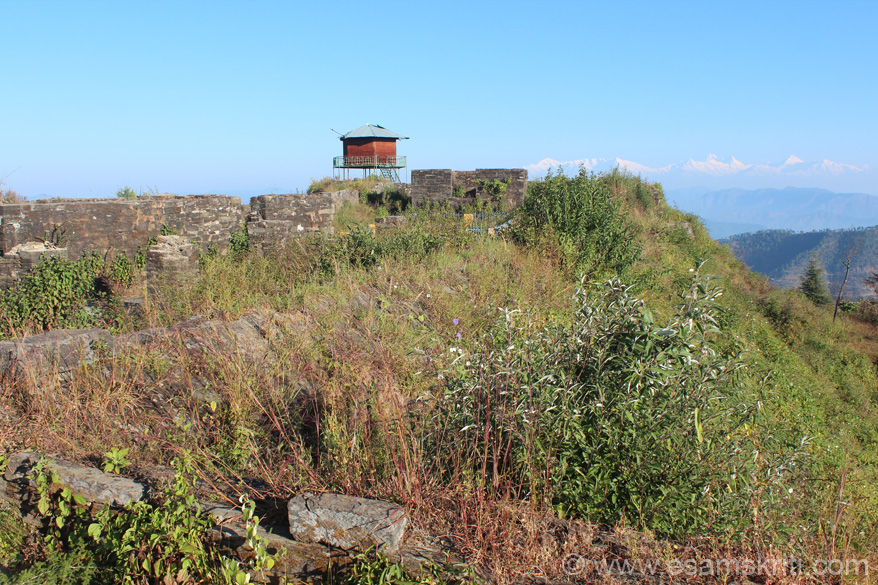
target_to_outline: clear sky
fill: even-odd
[[[814,186],[878,195],[878,2],[732,1],[666,2],[366,1],[298,2],[0,0],[0,180],[24,196],[111,196],[122,186],[176,193],[257,194],[305,189],[311,179],[331,174],[331,157],[341,154],[341,144],[330,129],[344,132],[374,122],[411,138],[398,146],[412,168],[526,167],[535,172],[553,163],[604,167],[622,164],[668,186]]]

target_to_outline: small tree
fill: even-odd
[[[818,262],[816,256],[812,256],[807,268],[802,278],[799,289],[816,305],[825,305],[832,301],[827,286],[823,277],[823,271]]]
[[[120,188],[116,193],[116,197],[124,199],[131,200],[137,199],[137,193],[131,187],[125,186],[124,188]]]

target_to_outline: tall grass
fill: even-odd
[[[302,489],[331,490],[398,501],[408,507],[418,529],[448,536],[458,554],[508,583],[527,577],[565,578],[560,560],[566,553],[598,554],[590,546],[598,532],[620,544],[620,554],[668,559],[713,554],[875,554],[876,502],[875,370],[850,341],[857,330],[844,316],[834,326],[826,313],[792,293],[774,292],[710,239],[696,219],[665,207],[649,184],[619,175],[554,177],[534,186],[517,232],[507,239],[470,234],[458,219],[412,213],[406,226],[386,231],[356,230],[333,238],[307,237],[262,255],[252,252],[209,258],[192,284],[157,291],[143,312],[143,326],[166,327],[197,314],[226,324],[244,316],[258,324],[262,341],[251,347],[221,327],[194,340],[171,330],[142,345],[102,353],[98,362],[61,379],[30,373],[0,378],[0,410],[11,415],[0,435],[0,451],[29,448],[94,459],[111,446],[129,446],[136,473],[149,476],[186,448],[192,450],[205,490],[230,498],[245,490],[267,509]],[[694,237],[668,227],[669,222],[690,222]],[[612,283],[604,286],[578,279],[581,271]],[[651,535],[676,536],[675,548]]]

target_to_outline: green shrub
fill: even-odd
[[[636,261],[640,253],[636,230],[621,214],[619,204],[614,200],[608,185],[597,176],[587,173],[583,168],[575,178],[549,173],[544,180],[530,183],[521,212],[520,220],[513,230],[513,236],[518,242],[529,245],[537,242],[548,234],[554,239],[563,257],[569,258],[576,270],[591,277],[602,274],[622,273]]]
[[[229,239],[230,250],[232,254],[240,256],[248,251],[250,246],[249,239],[249,235],[246,221],[239,230],[238,228],[232,232]]]
[[[92,253],[73,261],[53,256],[42,261],[11,288],[0,295],[0,312],[2,316],[2,325],[6,333],[28,325],[43,330],[66,327],[73,328],[86,326],[92,323],[94,317],[85,310],[87,300],[96,298],[95,280],[106,268],[102,258]]]
[[[313,179],[312,177],[311,183],[307,189],[306,194],[312,194],[329,190],[333,185],[336,181],[330,177],[324,177],[320,179]]]
[[[38,583],[42,585],[84,585],[114,583],[114,579],[97,565],[93,551],[86,543],[70,546],[67,550],[51,549],[43,560],[39,561],[28,567],[22,568],[16,567],[16,572],[6,576],[0,573],[0,585],[30,585]]]
[[[107,271],[107,276],[110,280],[127,288],[131,286],[134,278],[134,265],[125,254],[119,254],[113,261]]]
[[[129,200],[135,200],[138,196],[136,192],[131,188],[127,186],[119,189],[116,193],[116,197]]]
[[[614,193],[643,209],[651,209],[655,204],[656,196],[652,189],[659,195],[659,199],[662,203],[665,199],[659,185],[651,186],[645,183],[639,176],[635,175],[624,169],[617,167],[610,171],[601,175],[601,180],[609,186]]]
[[[46,540],[49,550],[48,560],[23,572],[37,579],[51,571],[65,574],[64,580],[40,582],[90,583],[97,572],[103,577],[99,582],[138,583],[187,583],[214,582],[232,584],[249,583],[253,575],[271,569],[276,561],[267,551],[264,539],[257,534],[259,518],[254,515],[255,506],[245,496],[239,499],[242,505],[242,519],[247,530],[247,544],[254,552],[245,562],[224,556],[214,547],[208,532],[215,522],[202,511],[191,489],[195,486],[192,467],[184,457],[176,461],[177,469],[172,484],[166,487],[158,502],[137,501],[117,511],[106,506],[92,515],[85,499],[67,489],[55,490],[59,477],[44,458],[35,467],[32,478],[39,495],[38,512],[49,520]],[[67,574],[73,559],[83,564],[90,571]],[[27,583],[27,580],[15,580],[11,583]]]
[[[496,334],[490,345],[502,348],[459,356],[449,378],[448,389],[438,414],[430,448],[441,468],[461,474],[483,490],[523,485],[530,494],[547,494],[561,514],[570,514],[608,525],[624,522],[676,537],[696,533],[734,533],[752,523],[754,509],[762,510],[781,498],[785,471],[799,451],[758,427],[760,396],[743,385],[739,378],[747,363],[735,353],[719,355],[710,338],[719,334],[715,302],[720,294],[697,275],[683,294],[674,316],[664,324],[657,323],[642,301],[616,280],[605,285],[600,295],[592,296],[580,289],[574,327],[539,332],[524,339],[519,331],[507,330],[507,340]]]
[[[477,180],[479,187],[490,196],[492,201],[499,201],[504,196],[505,196],[508,185],[511,181],[510,179],[498,180],[500,179],[494,179],[492,180]]]
[[[457,246],[466,241],[469,235],[460,222],[447,226],[428,227],[415,219],[407,225],[382,233],[375,234],[369,227],[354,226],[350,232],[334,239],[314,238],[309,240],[309,245],[316,248],[314,255],[313,271],[324,277],[335,276],[341,268],[372,268],[378,266],[382,259],[387,258],[417,260],[447,245]]]

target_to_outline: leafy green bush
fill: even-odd
[[[382,215],[397,215],[402,213],[408,209],[411,204],[411,199],[403,189],[396,185],[384,185],[380,192],[367,187],[360,191],[360,202],[368,204],[380,210],[382,209],[387,211]]]
[[[622,216],[619,204],[614,200],[608,185],[597,176],[582,169],[576,177],[549,173],[544,180],[530,183],[521,212],[520,220],[513,230],[513,237],[520,243],[533,245],[548,234],[554,238],[562,255],[568,258],[576,270],[591,277],[606,273],[621,273],[636,261],[641,251],[633,225]]]
[[[842,312],[854,315],[859,319],[873,324],[878,326],[878,302],[871,299],[852,302],[848,301],[844,301],[839,305]]]
[[[374,268],[383,258],[408,259],[420,259],[446,245],[461,245],[468,234],[458,221],[444,229],[435,227],[431,229],[419,222],[413,221],[408,225],[391,230],[386,233],[375,234],[370,228],[354,227],[350,232],[332,240],[317,238],[309,240],[309,244],[316,247],[313,271],[322,276],[329,277],[336,275],[340,269],[345,267],[362,268]]]
[[[110,280],[127,288],[131,286],[134,278],[134,265],[125,254],[118,254],[110,265],[107,270],[107,276]]]
[[[74,261],[58,257],[46,258],[31,270],[10,288],[0,293],[0,331],[4,335],[21,334],[24,329],[48,330],[60,328],[79,328],[93,325],[97,322],[102,322],[103,326],[114,328],[121,325],[121,307],[111,287],[117,284],[127,288],[133,283],[134,269],[130,260],[123,254],[118,255],[110,262],[92,252],[85,255]]]
[[[233,230],[229,238],[230,251],[235,255],[239,256],[245,253],[249,250],[250,243],[249,242],[249,235],[246,222],[245,222],[240,229]]]
[[[644,209],[649,209],[655,206],[656,199],[664,203],[664,197],[660,185],[649,186],[641,178],[623,169],[617,167],[599,176],[601,180],[609,186],[613,192]]]
[[[648,309],[619,282],[610,283],[597,300],[580,293],[581,306],[577,314],[577,332],[567,337],[556,354],[567,364],[566,374],[573,383],[564,391],[565,411],[579,413],[577,418],[553,417],[551,434],[558,439],[559,480],[555,498],[562,508],[608,524],[624,517],[636,525],[648,527],[665,534],[679,535],[707,531],[735,531],[745,526],[762,501],[781,494],[783,476],[778,470],[784,469],[796,452],[775,444],[770,435],[747,435],[758,417],[759,395],[740,385],[739,374],[746,364],[737,354],[718,355],[710,337],[719,333],[715,302],[722,292],[697,279],[683,293],[675,314],[668,323],[657,324]]]
[[[498,180],[500,179],[495,179],[491,180],[477,180],[479,187],[490,196],[492,201],[499,201],[506,193],[508,185],[511,181],[510,179]]]
[[[51,572],[63,572],[67,578],[51,582],[66,583],[90,583],[99,570],[100,582],[137,583],[183,583],[214,582],[240,585],[250,582],[252,575],[271,569],[276,561],[267,551],[264,539],[258,535],[259,518],[254,515],[255,506],[245,497],[241,498],[243,520],[247,533],[247,543],[254,551],[251,559],[240,561],[222,555],[214,546],[208,532],[215,522],[203,512],[191,491],[195,484],[192,467],[184,457],[176,461],[176,472],[172,484],[165,489],[160,502],[137,501],[117,511],[106,506],[92,516],[85,499],[66,488],[57,491],[58,476],[45,459],[38,462],[31,476],[39,494],[38,512],[49,520],[46,540],[49,550],[48,560],[22,572],[32,577]],[[92,571],[67,575],[70,561],[76,559]],[[26,583],[30,581],[15,580],[11,583]]]
[[[127,186],[119,189],[116,193],[116,197],[129,200],[135,200],[138,196],[136,192],[131,188]]]
[[[88,254],[75,261],[54,257],[46,258],[11,288],[0,295],[0,311],[3,317],[3,329],[8,332],[28,325],[45,330],[63,327],[77,328],[91,324],[93,317],[84,309],[88,300],[95,297],[95,278],[101,274],[105,267],[103,259],[95,254]]]
[[[739,381],[746,364],[738,354],[719,354],[710,339],[719,333],[715,301],[722,294],[696,275],[671,320],[659,325],[643,302],[617,281],[611,281],[594,297],[580,289],[574,327],[542,331],[524,338],[518,331],[507,331],[508,340],[494,339],[491,344],[502,349],[458,356],[437,419],[431,447],[442,469],[464,471],[465,477],[484,490],[523,485],[532,494],[548,494],[559,513],[577,515],[609,526],[621,521],[676,536],[704,532],[736,532],[754,519],[753,512],[782,497],[786,470],[798,453],[796,447],[758,429],[760,396]]]

